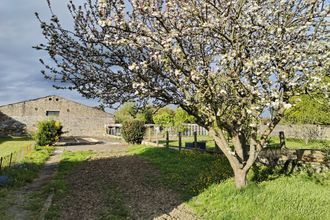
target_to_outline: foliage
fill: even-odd
[[[134,102],[125,102],[115,113],[115,119],[117,123],[123,123],[125,121],[134,119],[137,112],[136,106]]]
[[[173,110],[169,108],[162,108],[157,111],[157,112],[153,117],[155,124],[159,125],[163,128],[168,128],[173,126],[174,122],[174,118],[175,114],[174,110]]]
[[[312,96],[308,95],[304,95],[293,98],[292,102],[296,103],[299,98],[300,101],[292,108],[287,111],[284,118],[285,122],[296,124],[309,124],[326,125],[330,125],[330,103],[329,98],[327,98],[323,95],[316,95]]]
[[[178,132],[184,132],[185,130],[185,126],[184,128],[183,123],[193,123],[195,120],[194,116],[190,115],[184,110],[181,108],[177,108],[175,112],[174,121],[174,126]]]
[[[291,219],[330,219],[330,196],[328,188],[330,181],[330,176],[320,182],[316,182],[311,178],[303,174],[298,175],[283,177],[270,181],[263,182],[259,184],[252,184],[243,190],[239,191],[233,187],[232,180],[229,180],[223,183],[209,187],[202,193],[189,202],[189,205],[200,215],[201,219]]]
[[[150,106],[147,106],[145,107],[139,111],[136,115],[136,119],[142,121],[147,124],[153,124],[154,122],[153,120],[154,108]]]
[[[184,198],[188,199],[199,194],[206,188],[212,184],[220,182],[232,176],[233,174],[227,159],[223,157],[191,151],[183,151],[179,153],[175,150],[160,148],[154,148],[142,146],[130,147],[130,152],[150,161],[161,170],[163,175],[157,180],[152,180],[161,183],[178,191],[181,192]]]
[[[52,145],[58,141],[63,132],[62,131],[62,126],[60,122],[53,120],[45,120],[38,123],[38,130],[36,134],[35,135],[36,144],[40,146]]]
[[[125,121],[122,125],[122,129],[121,132],[122,136],[127,143],[136,144],[141,144],[142,141],[144,137],[145,131],[146,130],[144,122],[137,120],[127,120],[129,121]]]
[[[138,108],[137,104],[134,102],[125,102],[115,113],[115,118],[117,123],[122,123],[128,120],[132,120],[135,119],[145,122],[143,123],[152,124],[153,122],[153,108],[150,106],[146,106],[142,108]]]
[[[58,17],[54,14],[49,22],[39,21],[47,43],[34,47],[48,52],[56,65],[51,66],[42,61],[47,71],[42,71],[47,79],[55,79],[57,88],[66,88],[73,89],[90,98],[96,98],[108,105],[134,100],[144,102],[150,101],[159,106],[174,104],[181,107],[196,118],[196,122],[208,130],[228,159],[235,172],[237,187],[244,187],[246,183],[245,176],[255,161],[256,157],[265,145],[270,133],[283,117],[285,110],[291,107],[289,99],[307,90],[311,93],[316,90],[326,91],[329,85],[321,80],[329,69],[330,59],[329,41],[330,37],[328,17],[330,4],[328,0],[276,1],[272,0],[256,1],[245,1],[229,0],[219,1],[199,0],[185,1],[169,0],[165,2],[152,0],[136,1],[88,1],[83,7],[78,7],[71,1],[69,5],[74,22],[74,30],[65,30]],[[258,136],[258,126],[262,121],[262,113],[270,109],[273,117],[262,135]],[[227,132],[231,140],[226,139]]]

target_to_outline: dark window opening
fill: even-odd
[[[58,97],[57,99],[56,97],[56,101],[59,101]]]
[[[49,98],[49,101],[53,100],[51,99],[53,98]]]
[[[46,116],[55,116],[55,117],[59,116],[60,112],[61,111],[46,111]]]

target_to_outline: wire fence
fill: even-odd
[[[8,168],[16,165],[23,161],[24,157],[28,154],[34,150],[34,149],[33,145],[28,145],[23,147],[18,151],[10,153],[12,154],[0,157],[0,171],[2,171],[6,168]]]

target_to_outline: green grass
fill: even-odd
[[[233,182],[231,169],[226,159],[220,157],[215,155],[203,154],[197,152],[185,151],[179,152],[175,150],[160,148],[155,148],[144,146],[136,146],[130,148],[130,152],[152,162],[161,172],[161,178],[154,184],[163,184],[181,193],[188,205],[192,207],[201,219],[292,219],[330,219],[330,173],[324,174],[316,174],[311,177],[303,173],[296,174],[292,176],[280,176],[275,180],[252,183],[244,190],[237,190]],[[254,175],[252,172],[248,175],[252,179]]]
[[[45,162],[53,151],[53,147],[35,147],[35,148],[31,153],[27,154],[21,162],[17,165],[13,167],[7,168],[2,171],[2,174],[8,176],[10,179],[10,186],[18,187],[23,185],[29,182],[32,182],[33,179],[37,177],[39,171]]]
[[[54,193],[54,197],[53,202],[51,206],[46,215],[46,219],[58,219],[61,200],[64,197],[69,193],[70,189],[66,182],[64,178],[67,174],[68,176],[76,166],[87,160],[94,154],[92,151],[88,151],[74,152],[65,151],[62,156],[59,166],[58,172],[55,178],[49,183],[44,192],[35,196],[35,200],[37,203],[34,208],[37,211],[41,209],[43,204],[37,202],[43,200],[39,198],[43,198],[50,193]]]
[[[12,153],[16,152],[20,150],[24,147],[35,144],[34,143],[34,142],[31,138],[25,137],[1,137],[0,140],[0,157],[6,156]]]
[[[53,148],[49,147],[36,147],[35,150],[28,154],[18,166],[7,168],[1,172],[1,175],[5,175],[10,178],[10,182],[8,185],[0,187],[0,216],[3,216],[4,219],[10,219],[10,217],[6,218],[7,216],[7,211],[10,206],[13,199],[12,194],[14,189],[25,185],[33,181],[38,175],[39,170],[40,170],[45,162],[49,157],[53,150]]]
[[[232,171],[226,158],[216,155],[211,155],[207,153],[201,153],[193,151],[180,151],[162,148],[156,148],[140,146],[136,146],[129,149],[130,153],[136,154],[149,161],[150,161],[162,171],[162,179],[154,180],[149,180],[151,181],[160,182],[165,185],[181,192],[185,199],[196,195],[205,189],[209,185],[223,181],[231,177],[232,175]]]
[[[314,140],[308,141],[310,142],[306,144],[304,140],[300,139],[290,138],[286,138],[286,147],[290,149],[330,149],[330,140]],[[210,150],[214,150],[215,148],[215,143],[213,139],[209,136],[198,136],[197,139],[199,141],[206,141],[206,148]],[[279,137],[270,137],[269,144],[270,147],[278,147],[280,146],[280,142]],[[178,142],[178,137],[172,137],[169,141],[169,146],[172,147],[178,147],[179,143]],[[183,137],[182,140],[182,147],[185,147],[185,143],[188,142],[193,142],[195,138],[191,137]],[[162,140],[158,142],[164,145],[166,144],[166,140]]]
[[[313,140],[306,144],[304,140],[300,139],[288,138],[286,138],[286,147],[290,149],[330,149],[330,140]],[[280,143],[279,137],[271,137],[270,140],[270,146],[273,147],[279,147],[279,141]]]
[[[303,174],[293,176],[281,177],[275,180],[263,182],[258,184],[252,184],[245,189],[240,191],[235,188],[232,179],[220,184],[216,184],[208,188],[202,193],[190,201],[188,203],[202,219],[266,219],[326,219],[330,219],[330,194],[329,175],[326,181],[321,184],[307,177]]]

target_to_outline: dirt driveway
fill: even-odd
[[[124,151],[127,147],[113,142],[98,146],[97,150],[103,150],[108,152],[104,154],[98,154],[91,159],[77,166],[65,179],[70,189],[69,193],[59,201],[55,201],[57,207],[59,207],[59,219],[160,219],[175,219],[192,220],[197,219],[190,209],[184,204],[180,195],[176,192],[162,185],[159,181],[160,171],[149,162],[137,156],[130,155]],[[71,150],[95,149],[96,146],[76,146],[67,148]]]

